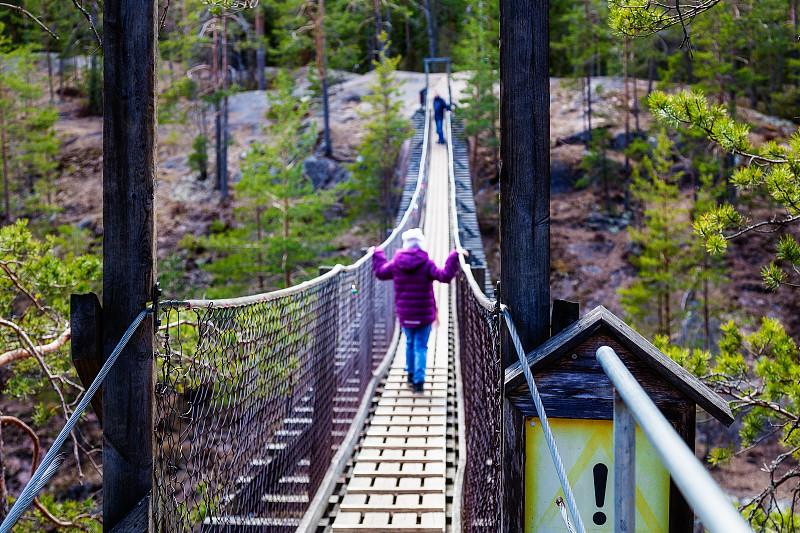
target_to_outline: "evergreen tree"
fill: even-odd
[[[294,82],[285,72],[281,72],[276,80],[275,93],[270,99],[270,123],[267,129],[269,141],[263,144],[254,143],[248,153],[241,180],[235,187],[236,195],[241,204],[235,211],[240,227],[210,236],[205,243],[221,256],[206,268],[215,276],[215,287],[212,293],[217,295],[254,288],[263,291],[272,286],[290,287],[297,277],[306,278],[315,275],[301,271],[305,265],[315,265],[321,252],[327,249],[336,226],[325,214],[332,198],[322,192],[315,192],[309,179],[303,175],[302,160],[311,153],[314,137],[304,132],[303,120],[308,112],[308,103],[297,101],[292,92]]]
[[[631,228],[631,241],[639,246],[641,252],[630,261],[639,268],[636,281],[628,288],[620,290],[622,307],[635,325],[645,331],[661,334],[670,338],[680,317],[679,306],[675,305],[676,293],[687,285],[685,270],[687,259],[682,250],[687,238],[688,214],[685,208],[680,207],[680,197],[677,182],[681,176],[670,173],[673,144],[662,129],[652,155],[644,157],[641,166],[645,173],[634,167],[632,194],[644,207],[643,227],[638,230]]]
[[[478,190],[476,179],[479,147],[492,150],[495,167],[495,175],[499,174],[499,138],[498,134],[499,100],[494,91],[495,85],[499,83],[499,4],[482,0],[478,2],[470,7],[471,12],[466,27],[466,33],[462,41],[454,49],[456,63],[455,69],[469,72],[467,79],[469,97],[458,110],[460,115],[465,121],[465,132],[472,140],[470,155],[470,169],[472,174],[473,190]]]
[[[9,51],[8,42],[0,41],[0,167],[2,165],[4,217],[6,224],[10,223],[15,213],[19,215],[47,208],[52,202],[52,191],[57,165],[55,158],[59,154],[60,143],[52,127],[57,119],[57,113],[53,108],[40,105],[41,89],[33,80],[34,66],[32,54],[27,46]]]
[[[363,115],[372,119],[366,126],[366,133],[358,149],[363,160],[353,165],[351,169],[353,177],[351,186],[357,190],[358,196],[350,199],[363,213],[372,212],[380,213],[381,225],[383,232],[392,227],[396,206],[397,196],[394,183],[394,167],[403,141],[413,133],[409,121],[402,116],[398,84],[394,73],[401,58],[387,56],[390,44],[386,42],[374,65],[375,69],[375,81],[369,87],[372,93],[362,99],[370,106]],[[385,33],[381,38],[385,40]]]

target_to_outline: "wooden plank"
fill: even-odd
[[[607,338],[615,340],[617,346],[621,346],[652,369],[663,379],[726,425],[730,425],[734,420],[727,402],[659,350],[612,313],[603,307],[599,306],[538,348],[527,354],[527,359],[533,373],[538,378],[538,374],[552,364],[575,351],[600,329]],[[509,390],[515,390],[526,384],[519,361],[506,368],[504,380]]]
[[[503,403],[502,498],[502,514],[501,533],[513,533],[524,530],[524,522],[525,498],[524,493],[525,428],[523,415],[508,399],[504,398]]]
[[[579,320],[579,303],[559,299],[555,299],[553,302],[551,325],[551,336],[555,336],[571,324]]]
[[[438,461],[435,463],[401,463],[389,462],[371,463],[365,462],[356,464],[353,471],[353,476],[372,477],[398,477],[402,476],[425,477],[445,476],[444,462]]]
[[[148,530],[148,519],[149,505],[151,494],[149,493],[121,520],[117,524],[109,533],[146,533]]]
[[[91,385],[99,373],[103,358],[102,311],[100,302],[96,294],[92,293],[84,294],[70,294],[70,303],[71,355],[73,364],[85,389]],[[91,400],[91,404],[102,428],[102,384]]]
[[[395,331],[386,355],[380,366],[374,373],[372,378],[368,384],[366,392],[346,436],[337,451],[315,496],[297,528],[296,533],[309,533],[316,532],[322,515],[327,511],[329,498],[335,489],[339,478],[351,458],[372,404],[372,397],[379,383],[386,375],[398,345],[400,328],[395,323]]]
[[[439,493],[443,494],[445,489],[445,478],[370,478],[354,477],[347,486],[347,494],[410,494]]]

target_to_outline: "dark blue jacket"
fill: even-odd
[[[439,96],[436,96],[433,102],[434,116],[435,120],[443,120],[444,116],[444,109],[450,110],[450,106]]]

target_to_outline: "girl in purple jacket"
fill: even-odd
[[[450,252],[443,269],[439,269],[424,250],[424,236],[420,228],[413,228],[402,233],[403,248],[397,251],[391,261],[387,261],[384,250],[380,248],[374,248],[373,266],[376,277],[383,280],[393,279],[396,309],[399,321],[407,340],[406,361],[407,380],[415,392],[423,392],[425,377],[427,346],[432,324],[436,321],[437,311],[433,288],[433,279],[448,284],[457,273],[459,267],[458,258],[459,251],[454,250]],[[462,249],[460,252],[468,257],[468,252]]]

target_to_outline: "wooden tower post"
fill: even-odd
[[[530,351],[548,339],[550,298],[549,281],[549,160],[549,4],[547,0],[500,0],[500,128],[501,132],[500,211],[501,270],[500,301],[509,307],[525,351]],[[524,437],[524,419],[520,411],[503,394],[503,473],[502,532],[522,531],[524,518],[524,448],[519,447]],[[504,370],[518,359],[513,346],[507,340],[503,342],[501,359]]]
[[[155,275],[155,240],[156,56],[157,3],[153,0],[106,0],[104,7],[104,54],[103,221],[104,225],[103,252],[103,357],[107,358],[131,322],[152,298]],[[149,316],[141,325],[105,380],[103,390],[103,461],[104,465],[103,498],[104,531],[109,531],[148,494],[152,485],[153,441],[153,396],[155,380],[153,318]]]

